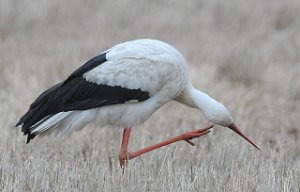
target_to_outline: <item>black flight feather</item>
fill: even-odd
[[[65,112],[75,110],[84,110],[109,105],[124,103],[131,100],[146,101],[149,97],[149,93],[138,89],[129,89],[118,86],[99,85],[95,83],[87,81],[81,76],[86,72],[103,63],[106,62],[105,53],[92,59],[75,71],[64,81],[51,87],[45,91],[31,104],[29,109],[26,114],[24,114],[16,125],[17,126],[22,125],[22,132],[28,135],[27,139],[27,143],[36,136],[30,133],[30,128],[42,119],[60,112]]]
[[[80,76],[101,64],[107,61],[106,57],[106,53],[103,53],[93,58],[88,61],[83,65],[72,73],[68,78],[66,81],[66,82],[71,79],[75,77],[76,77]]]

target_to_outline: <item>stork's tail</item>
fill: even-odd
[[[22,130],[24,133],[24,135],[27,135],[27,139],[26,143],[29,143],[31,139],[32,139],[37,135],[45,134],[49,132],[51,130],[55,129],[59,124],[62,121],[71,114],[71,111],[67,112],[62,112],[55,114],[47,116],[42,119],[33,125],[27,128],[25,128],[23,127],[27,125],[23,123]],[[20,125],[20,123],[19,122],[16,126]]]

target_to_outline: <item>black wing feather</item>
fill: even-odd
[[[57,113],[75,110],[85,110],[103,106],[124,103],[131,100],[143,101],[149,99],[149,93],[138,89],[129,89],[118,86],[99,85],[95,83],[86,81],[81,75],[106,61],[105,56],[99,55],[91,60],[71,74],[65,81],[53,86],[42,93],[30,106],[29,110],[20,119],[16,126],[22,125],[22,131],[25,135],[28,134],[27,143],[36,135],[30,133],[30,127],[42,119],[50,115],[53,115]]]
[[[26,114],[21,117],[19,121],[16,125],[17,126],[21,125],[21,124],[25,123],[25,119],[27,119],[33,115],[30,114],[34,114],[38,113],[34,110],[30,110],[33,109],[38,108],[38,106],[42,106],[45,102],[48,102],[52,100],[50,98],[54,96],[58,89],[63,85],[67,83],[74,78],[82,76],[84,73],[103,63],[107,61],[106,57],[106,53],[103,53],[91,59],[72,73],[65,81],[55,85],[51,87],[42,93],[30,106],[30,108]],[[33,125],[31,122],[36,122],[35,118],[34,117],[31,121],[27,120],[28,124]],[[23,125],[22,129],[23,133],[27,128],[28,127]],[[40,109],[39,112],[42,113],[42,109]]]
[[[88,71],[89,71],[99,65],[107,61],[106,57],[106,53],[103,53],[91,59],[79,68],[72,73],[68,78],[66,81],[66,82],[71,79],[75,77],[78,77],[82,75]]]

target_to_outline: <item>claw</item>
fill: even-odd
[[[187,139],[183,140],[185,141],[189,144],[193,146],[195,146],[195,144],[191,141]]]
[[[126,164],[127,166],[128,160],[127,154],[119,154],[119,160],[120,166],[122,170],[123,175],[124,173],[124,171]]]
[[[195,146],[195,145],[191,140],[193,139],[204,135],[210,133],[210,130],[208,130],[214,126],[212,125],[208,127],[203,129],[200,129],[188,132],[184,134],[182,134],[182,140],[186,141],[189,144],[193,146]]]

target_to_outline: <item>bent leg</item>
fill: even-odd
[[[184,133],[176,137],[167,140],[162,142],[145,148],[134,152],[128,153],[127,149],[128,147],[129,138],[131,130],[131,128],[126,128],[124,129],[122,143],[121,148],[119,154],[119,159],[121,168],[124,168],[126,161],[132,159],[141,155],[159,148],[181,140],[185,141],[190,144],[194,146],[194,144],[191,140],[198,137],[202,136],[210,132],[210,129],[214,126],[212,125],[202,129],[199,129]]]

